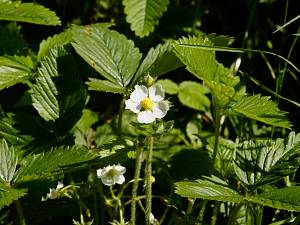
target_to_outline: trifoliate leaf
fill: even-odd
[[[45,25],[60,25],[61,23],[59,19],[56,15],[55,12],[51,11],[47,8],[44,7],[44,6],[33,3],[25,3],[15,2],[11,3],[5,2],[7,3],[1,3],[0,1],[0,20],[4,20],[15,21],[31,23]]]
[[[286,113],[287,112],[280,111],[277,106],[276,103],[270,100],[270,97],[263,96],[257,95],[253,95],[255,96],[245,96],[243,97],[238,101],[232,104],[230,112],[236,113],[236,114],[245,116],[246,117],[257,120],[270,125],[286,128],[290,128],[292,126],[291,125],[285,115]]]
[[[142,37],[147,36],[154,31],[154,27],[158,24],[160,18],[167,9],[168,3],[169,5],[169,0],[123,0],[124,9],[126,16],[127,22],[131,24],[131,30],[133,30],[137,36]]]
[[[108,29],[109,24],[93,24],[95,25],[83,26],[74,26],[72,27],[74,41],[72,44],[78,54],[99,73],[111,82],[122,87],[126,87],[129,83],[134,75],[137,69],[142,55],[139,53],[139,49],[135,47],[133,41],[129,40],[123,35]]]
[[[17,164],[17,157],[14,150],[13,146],[9,148],[5,140],[6,139],[0,139],[0,179],[4,181],[9,184],[13,177],[15,173]]]

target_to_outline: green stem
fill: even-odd
[[[120,104],[118,118],[118,136],[121,137],[122,133],[122,120],[124,108],[125,99],[123,94]]]
[[[219,211],[220,203],[221,202],[215,201],[215,204],[213,209],[213,213],[211,221],[211,225],[215,225],[217,221],[217,216]]]
[[[214,148],[212,158],[211,172],[213,171],[217,154],[218,150],[218,146],[219,138],[221,123],[221,116],[220,109],[217,103],[215,105],[215,119],[214,136]]]
[[[132,193],[131,211],[131,225],[135,225],[136,221],[136,208],[137,194],[139,182],[141,168],[143,159],[142,148],[141,148],[138,146],[136,153],[136,159],[135,170],[133,186]]]
[[[150,225],[150,218],[152,203],[152,183],[151,179],[152,173],[152,163],[153,145],[153,137],[149,137],[148,142],[148,146],[146,160],[145,174],[146,184],[146,211],[145,215],[146,219],[146,225]]]
[[[201,203],[201,206],[198,217],[197,219],[202,223],[204,220],[204,218],[206,206],[208,202],[208,200],[203,199]]]
[[[15,201],[14,200],[15,205],[19,220],[20,225],[26,225],[26,221],[25,219],[23,210],[21,204],[20,200],[19,199]]]

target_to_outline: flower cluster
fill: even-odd
[[[62,182],[58,181],[57,187],[54,189],[55,188],[51,188],[49,189],[49,193],[47,193],[46,197],[42,197],[42,201],[45,201],[49,199],[55,199],[59,197],[60,197],[60,191],[64,186]]]
[[[137,114],[138,114],[137,119],[139,123],[151,123],[155,121],[155,119],[160,119],[164,117],[169,109],[170,105],[168,101],[164,100],[165,96],[165,92],[160,84],[156,84],[148,88],[143,85],[135,85],[135,90],[131,94],[129,99],[125,101],[126,108]]]

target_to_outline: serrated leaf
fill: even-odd
[[[38,75],[36,78],[36,83],[31,86],[31,94],[33,105],[41,116],[47,121],[54,121],[60,119],[58,122],[64,130],[70,129],[79,118],[85,102],[86,94],[85,88],[83,86],[79,77],[75,61],[72,55],[67,52],[63,46],[56,46],[50,50],[48,54],[41,61],[38,70]],[[63,118],[67,120],[63,121],[62,122]],[[63,123],[65,123],[65,127]]]
[[[198,78],[202,80],[206,80],[217,81],[216,71],[217,69],[217,64],[214,51],[206,50],[198,48],[191,46],[185,46],[188,45],[199,45],[212,46],[213,44],[209,39],[201,36],[196,36],[188,38],[184,37],[178,40],[174,46],[175,53],[179,58],[186,66],[187,70]]]
[[[0,20],[6,20],[24,22],[45,25],[60,25],[61,23],[59,19],[56,15],[55,12],[49,10],[49,9],[44,7],[44,6],[33,3],[21,3],[17,2],[15,3],[0,3]]]
[[[218,35],[215,33],[210,33],[212,34],[208,34],[207,36],[212,42],[214,46],[227,46],[231,45],[234,41],[234,38],[226,35]]]
[[[3,184],[0,183],[0,208],[10,205],[12,202],[26,195],[27,189],[23,188],[22,189],[18,189],[12,188]]]
[[[300,186],[294,186],[290,187],[287,187],[271,191],[266,192],[258,195],[245,197],[245,201],[246,200],[266,206],[267,206],[280,209],[299,212],[300,210]]]
[[[121,94],[125,92],[126,90],[125,88],[115,84],[107,80],[102,80],[94,78],[89,78],[89,81],[85,83],[89,86],[89,90],[92,90],[104,92],[119,93]]]
[[[171,95],[177,94],[178,92],[178,88],[179,88],[177,84],[174,82],[168,79],[161,79],[156,82],[161,85],[162,85],[163,88],[165,92]]]
[[[65,31],[48,38],[42,41],[39,46],[39,51],[37,57],[38,61],[39,61],[44,57],[49,54],[50,50],[55,47],[58,46],[63,46],[71,42],[72,40],[72,34],[70,29],[69,29]]]
[[[77,26],[72,27],[74,41],[72,44],[78,54],[89,64],[104,77],[113,83],[122,87],[127,87],[138,67],[141,56],[138,49],[134,45],[133,41],[129,40],[123,35],[108,29],[109,24],[95,24],[83,27]]]
[[[33,76],[33,74],[30,67],[22,62],[22,58],[24,61],[26,57],[0,57],[0,75],[1,73],[0,80],[0,90],[5,88],[11,86],[29,79]]]
[[[233,100],[236,93],[234,88],[230,86],[225,85],[225,84],[213,81],[208,81],[208,79],[205,83],[207,87],[211,90],[211,92],[219,106],[224,107],[224,108],[229,104],[231,100]]]
[[[192,198],[198,198],[210,200],[222,201],[238,203],[242,201],[243,197],[240,195],[234,190],[230,188],[224,184],[219,184],[211,181],[205,180],[198,180],[195,182],[184,181],[175,183],[176,188],[175,192],[181,196],[183,197]]]
[[[15,173],[17,164],[17,157],[15,153],[15,151],[13,147],[8,147],[7,143],[6,143],[5,139],[0,139],[0,179],[1,179],[7,183],[9,184],[13,177]]]
[[[153,77],[157,77],[171,71],[183,66],[181,62],[176,56],[173,51],[173,49],[171,41],[168,41],[163,44],[160,44],[155,47],[150,49],[147,54],[140,66],[134,78],[134,81],[136,81],[143,75],[147,75],[149,72],[149,75]]]
[[[181,83],[180,82],[179,89],[178,98],[182,104],[191,108],[197,110],[203,111],[210,107],[210,102],[209,98],[204,95],[210,91],[207,88],[200,84],[196,82],[190,81],[185,81]]]
[[[237,146],[235,152],[234,163],[235,161],[234,167],[236,174],[246,187],[249,188],[255,187],[276,181],[284,176],[294,172],[299,165],[286,161],[291,157],[299,152],[300,148],[299,144],[295,144],[293,147],[287,146],[286,147],[283,139],[269,140],[262,140],[258,139],[256,140],[244,141]]]
[[[154,31],[155,25],[158,25],[160,18],[167,9],[169,4],[169,0],[123,0],[124,10],[126,15],[126,21],[131,24],[130,28],[134,31],[137,36],[142,37],[147,36]]]
[[[36,179],[41,179],[42,177],[49,176],[50,173],[59,172],[64,168],[72,165],[73,169],[77,166],[91,160],[96,158],[97,156],[96,154],[82,146],[75,146],[67,147],[63,146],[61,147],[55,147],[44,153],[29,155],[26,157],[24,157],[20,163],[20,167],[15,175],[14,182],[18,183],[26,181],[28,176],[30,180],[30,177],[34,174]]]
[[[292,126],[291,125],[285,115],[287,113],[279,110],[275,102],[271,101],[269,97],[257,95],[253,95],[255,96],[245,96],[235,103],[234,102],[231,106],[231,111],[240,115],[246,116],[246,117],[257,120],[270,125],[286,128],[290,128]]]

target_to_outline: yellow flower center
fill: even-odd
[[[113,177],[117,175],[117,171],[116,173],[115,169],[112,169],[107,172],[107,176]]]
[[[141,108],[144,110],[148,111],[152,110],[153,106],[153,101],[149,98],[148,97],[146,98],[145,99],[141,101]]]

